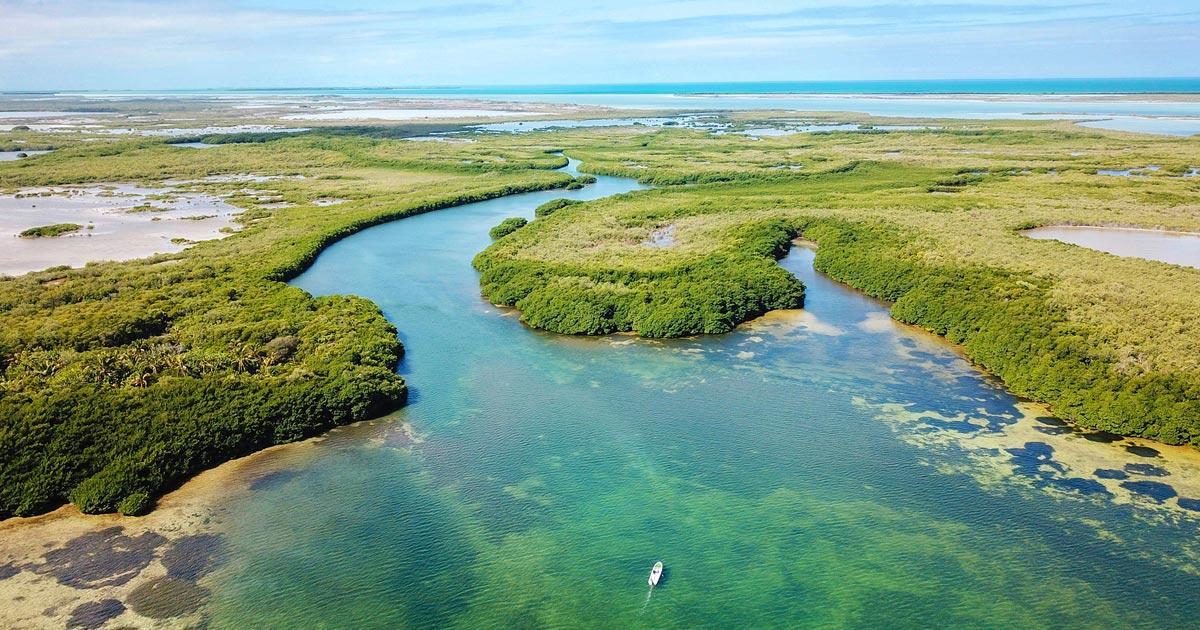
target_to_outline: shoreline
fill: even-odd
[[[187,598],[169,590],[144,605],[143,612],[169,611],[160,617],[137,612],[132,605],[110,620],[118,627],[191,628],[205,624],[204,606],[220,568],[237,560],[227,557],[223,529],[229,514],[255,493],[255,485],[280,474],[301,470],[320,454],[321,444],[342,439],[361,439],[360,432],[382,433],[369,439],[409,448],[425,441],[396,413],[336,427],[321,435],[296,442],[275,445],[223,463],[199,473],[159,498],[154,510],[142,517],[114,514],[89,515],[68,504],[46,514],[0,520],[0,627],[64,627],[83,606],[112,601],[137,601],[161,584],[187,591]],[[173,577],[170,556],[175,548],[187,549],[186,561],[192,565],[191,580]],[[207,543],[206,548],[197,550],[197,542]]]
[[[900,99],[923,100],[977,100],[993,102],[1053,101],[1070,102],[1116,102],[1153,104],[1181,102],[1186,103],[1200,103],[1200,92],[1103,92],[1081,93],[1053,92],[1042,93],[1030,92],[871,92],[849,93],[811,92],[775,92],[713,93],[697,92],[670,94],[679,97],[720,98],[808,98],[831,99]]]
[[[346,425],[302,441],[273,446],[224,463],[196,475],[161,497],[155,510],[144,517],[125,517],[115,514],[87,515],[68,505],[44,515],[0,521],[0,567],[19,567],[19,572],[0,579],[0,625],[19,627],[65,626],[81,607],[105,601],[134,601],[152,584],[171,583],[163,552],[187,540],[222,540],[226,517],[253,495],[255,484],[276,474],[302,469],[322,453],[322,446],[362,440],[411,447],[424,441],[402,416],[394,414]],[[942,472],[966,474],[982,486],[1004,492],[1018,490],[1031,483],[1021,476],[1019,466],[995,454],[1037,439],[1054,445],[1055,460],[1070,472],[1081,475],[1094,468],[1119,468],[1129,462],[1151,461],[1169,471],[1181,495],[1200,496],[1200,452],[1187,446],[1174,447],[1136,438],[1110,441],[1091,439],[1085,429],[1067,433],[1046,433],[1045,406],[1019,398],[1022,415],[1001,431],[959,436],[947,431],[934,435],[922,430],[926,423],[948,420],[933,412],[916,410],[906,406],[861,400],[854,403],[874,410],[877,418],[891,427],[899,439],[936,454],[959,448],[968,452],[967,463]],[[147,539],[163,538],[143,564],[127,571],[133,574],[120,584],[80,587],[63,584],[63,574],[46,571],[44,558],[84,541],[109,533],[118,528],[120,545],[130,546]],[[213,573],[205,573],[192,582],[198,593],[192,600],[164,602],[186,612],[161,619],[150,618],[129,609],[112,618],[113,624],[134,627],[192,627],[205,622],[204,602],[214,584]],[[773,311],[742,324],[743,330],[770,335],[799,325],[822,335],[821,326],[864,326],[870,322],[819,322],[806,310]],[[962,364],[999,387],[995,378],[965,357],[951,342],[922,328],[887,318],[874,325],[896,327],[932,346],[953,352]],[[1113,495],[1114,505],[1133,504],[1158,518],[1187,518],[1190,514],[1172,504],[1154,506],[1122,488],[1120,480],[1105,480],[1103,484]],[[886,309],[888,304],[821,273],[825,279]],[[1155,453],[1150,461],[1136,454],[1135,449]],[[626,342],[660,344],[664,341],[630,339]],[[578,337],[561,336],[563,343],[577,343]],[[109,575],[92,575],[93,582],[105,580]],[[794,246],[811,248],[810,244],[798,239]],[[603,341],[603,337],[587,337],[589,341]]]
[[[269,447],[199,473],[159,499],[154,510],[142,517],[129,517],[116,514],[87,515],[70,503],[46,514],[0,520],[0,567],[8,567],[0,583],[0,625],[11,627],[65,626],[87,605],[114,601],[127,602],[159,584],[178,585],[165,562],[172,549],[194,546],[194,541],[211,542],[205,565],[188,584],[195,596],[182,601],[151,601],[143,611],[164,608],[181,613],[158,618],[126,609],[113,618],[117,625],[137,627],[193,627],[203,623],[202,607],[207,595],[210,571],[221,565],[223,535],[220,529],[229,510],[249,495],[255,480],[271,473],[301,467],[327,434],[306,440]],[[79,551],[61,567],[50,561],[65,550]]]

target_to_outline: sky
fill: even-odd
[[[919,2],[864,0],[845,2],[761,0],[517,0],[299,1],[263,0],[0,0],[0,90],[237,88],[241,87],[396,86],[802,80],[1110,77],[1183,77],[1200,75],[1200,0],[942,0]]]

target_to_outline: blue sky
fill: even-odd
[[[1200,75],[1200,0],[1096,0],[986,0],[911,2],[876,0],[845,2],[754,0],[603,0],[584,3],[567,0],[461,0],[389,2],[354,0],[343,2],[256,0],[165,1],[161,0],[0,0],[0,89],[135,89],[212,87],[355,86],[792,80],[1182,76]]]

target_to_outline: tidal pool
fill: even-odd
[[[1160,135],[1190,136],[1200,134],[1200,118],[1141,117],[1131,116],[1125,116],[1092,121],[1083,121],[1076,123],[1081,126],[1095,128]]]
[[[1147,229],[1085,226],[1046,226],[1022,232],[1028,237],[1043,240],[1055,240],[1117,255],[1155,260],[1172,264],[1200,268],[1200,234]]]
[[[173,187],[153,188],[127,184],[31,188],[0,196],[0,274],[16,275],[60,265],[81,266],[91,261],[126,260],[182,250],[191,242],[219,238],[226,234],[222,230],[233,226],[233,217],[242,210],[213,195],[196,192],[182,192]],[[19,233],[28,228],[58,223],[75,223],[84,227],[71,234],[48,238],[18,238]]]
[[[20,151],[0,151],[0,161],[13,161],[48,153],[52,151],[44,150],[34,150]]]
[[[1117,177],[1140,177],[1149,175],[1151,173],[1161,170],[1161,167],[1156,165],[1149,165],[1144,167],[1123,169],[1100,169],[1096,171],[1097,175]]]
[[[1189,626],[1200,613],[1200,554],[1196,533],[1200,467],[1191,452],[1075,430],[1010,395],[938,340],[890,321],[885,307],[814,273],[811,250],[797,248],[781,263],[809,285],[806,310],[773,313],[726,335],[667,341],[566,337],[526,329],[512,312],[483,302],[470,258],[488,244],[488,228],[554,197],[594,198],[637,188],[631,180],[602,177],[584,190],[529,193],[416,216],[366,230],[329,247],[293,284],[317,295],[354,293],[372,299],[399,329],[408,350],[400,369],[412,386],[409,406],[385,420],[341,429],[305,448],[306,459],[267,477],[226,508],[221,528],[230,559],[203,584],[212,594],[203,614],[214,629],[263,626],[656,627],[732,626],[1047,627]],[[648,594],[645,576],[656,559],[667,565],[661,586]]]

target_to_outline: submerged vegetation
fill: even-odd
[[[657,338],[723,332],[769,310],[802,306],[805,287],[776,263],[798,235],[818,243],[817,269],[894,305],[893,316],[946,336],[1018,393],[1051,403],[1058,414],[1085,425],[1175,443],[1200,444],[1200,371],[1192,345],[1200,335],[1199,271],[1022,238],[1016,230],[1053,223],[1097,223],[1200,230],[1199,179],[1178,176],[1195,166],[1197,141],[1080,130],[1065,123],[941,122],[938,129],[823,133],[761,138],[674,128],[583,129],[522,135],[481,135],[472,142],[410,142],[366,129],[246,137],[199,151],[145,139],[59,145],[52,155],[0,165],[0,187],[11,192],[28,187],[84,183],[183,181],[183,187],[223,195],[242,208],[242,229],[224,239],[145,260],[54,269],[0,280],[0,517],[40,513],[70,500],[87,512],[143,513],[160,493],[195,472],[264,447],[302,438],[392,409],[405,400],[405,382],[393,370],[403,351],[394,330],[373,304],[355,297],[314,298],[286,284],[332,242],[364,228],[413,214],[521,191],[567,187],[587,180],[548,170],[567,164],[561,148],[593,173],[625,175],[665,187],[584,203],[556,199],[536,209],[534,221],[505,220],[492,235],[498,240],[475,259],[485,297],[518,308],[529,326],[570,334],[636,333]],[[1101,177],[1096,171],[1150,165],[1162,168],[1137,178]],[[735,124],[773,124],[744,115]]]

